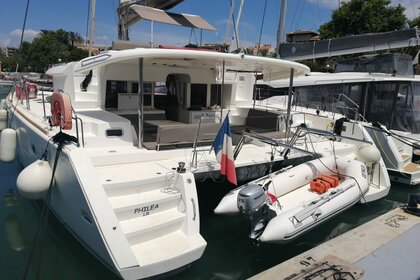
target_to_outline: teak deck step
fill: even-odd
[[[407,172],[411,173],[415,172],[419,172],[420,170],[420,164],[415,163],[411,162],[409,163],[408,164],[404,166],[404,171]]]

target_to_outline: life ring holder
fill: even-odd
[[[51,120],[52,126],[58,126],[64,130],[72,130],[72,113],[71,100],[69,95],[61,91],[53,92],[51,99],[51,110],[52,116]]]

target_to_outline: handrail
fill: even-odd
[[[306,150],[299,148],[295,147],[289,143],[285,143],[278,139],[276,139],[263,135],[257,133],[252,131],[242,131],[243,136],[255,139],[260,141],[266,144],[277,147],[279,146],[283,147],[287,150],[294,150],[311,155],[315,155],[315,152],[310,152]],[[300,131],[305,131],[305,132],[322,136],[329,137],[334,141],[337,139],[346,139],[350,140],[369,144],[373,144],[372,142],[363,139],[359,139],[347,136],[338,135],[332,132],[324,130],[310,128],[301,125],[296,132],[295,135],[300,135]]]
[[[354,101],[350,98],[344,94],[341,93],[337,99],[334,99],[332,100],[337,102],[333,102],[333,110],[334,114],[337,113],[335,109],[338,108],[351,110],[355,115],[355,121],[357,122],[360,116],[362,116],[359,112],[360,106]],[[351,107],[346,104],[342,101],[340,100],[341,98],[342,97],[348,101],[356,107]],[[364,119],[364,117],[361,118]],[[342,106],[337,106],[340,105]]]
[[[204,150],[197,150],[197,147],[199,139],[201,127],[202,121],[204,119],[214,119],[211,117],[201,116],[200,119],[198,126],[197,132],[194,139],[193,145],[193,149],[192,153],[193,153],[191,160],[190,166],[196,168],[197,166],[198,156],[198,152]]]
[[[360,106],[350,98],[342,93],[340,95],[339,93],[338,101],[340,101],[340,97],[344,97],[346,99],[354,105],[355,105],[358,111],[360,108]]]
[[[193,215],[192,220],[195,221],[196,219],[197,214],[196,211],[196,207],[195,202],[193,198],[191,198],[192,205],[193,209]]]
[[[292,149],[306,154],[314,155],[314,153],[309,151],[292,146],[289,145],[281,141],[281,140],[262,135],[252,131],[243,131],[242,133],[243,135],[248,137],[253,138],[266,144],[277,147],[280,146],[288,149]]]
[[[45,102],[44,89],[42,89],[42,94],[41,92],[42,96],[43,110],[44,116],[44,120],[45,120],[47,119],[46,112]]]
[[[29,89],[25,80],[24,84],[24,88],[26,100],[26,106],[29,111],[30,109],[29,94]]]
[[[77,142],[77,146],[80,147],[79,133],[79,129],[78,122],[79,120],[81,123],[81,129],[82,145],[84,148],[84,127],[82,119],[78,117],[77,113],[76,112],[73,107],[72,105],[71,107],[72,111],[74,115],[75,116],[71,118],[74,120],[75,120],[76,128],[76,134]]]
[[[358,139],[353,137],[339,135],[333,132],[325,130],[310,128],[303,126],[302,126],[298,128],[301,130],[305,130],[306,132],[322,136],[329,137],[333,138],[334,140],[338,138],[339,139],[346,139],[359,142],[370,144],[374,144],[370,141],[362,139]]]
[[[201,116],[199,122],[197,132],[195,136],[195,138],[193,144],[193,155],[191,161],[191,166],[197,167],[197,162],[198,158],[197,151],[197,144],[199,136],[201,125],[202,120],[203,116]]]

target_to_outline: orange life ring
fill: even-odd
[[[62,92],[54,92],[52,95],[51,102],[52,124],[54,126],[60,126],[63,130],[68,130],[72,129],[72,114],[71,101],[69,95]]]

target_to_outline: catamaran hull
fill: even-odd
[[[59,156],[50,203],[50,209],[75,238],[94,256],[112,271],[124,279],[141,279],[163,274],[179,271],[201,257],[206,246],[206,242],[199,233],[199,218],[198,201],[193,173],[177,173],[173,193],[162,194],[168,197],[159,202],[150,202],[144,206],[137,204],[120,206],[120,210],[116,209],[116,200],[121,200],[121,196],[109,196],[97,175],[97,171],[84,149],[65,146]],[[53,167],[57,145],[49,141],[48,137],[19,114],[15,112],[11,120],[11,127],[15,129],[17,133],[18,159],[25,168],[37,159],[47,150],[47,157],[49,164]],[[161,214],[169,211],[175,215],[174,222],[168,221],[163,230],[155,229],[141,229],[141,222],[136,222],[143,216],[147,218],[154,214]],[[158,241],[151,240],[147,245],[148,240],[153,238],[152,230],[157,231],[168,244],[165,250]],[[162,175],[150,186],[159,188],[154,192],[161,193],[159,189],[166,176]],[[164,235],[181,240],[177,246]],[[149,249],[154,246],[158,249],[164,250],[160,255],[158,250]],[[130,216],[135,222],[127,226],[130,221]],[[155,253],[149,260],[147,254]],[[127,232],[134,227],[138,228],[132,232]],[[145,186],[140,185],[139,188],[148,187],[146,181]],[[139,264],[144,259],[145,265]],[[168,232],[173,229],[173,233]]]
[[[60,155],[55,174],[55,183],[50,202],[50,209],[55,215],[70,232],[77,239],[97,258],[113,271],[113,265],[99,230],[84,194],[83,189],[79,182],[78,178],[73,169],[71,160],[68,150],[64,149]],[[18,159],[22,166],[26,167],[37,159],[43,154],[45,149],[47,149],[49,164],[53,166],[56,150],[56,146],[49,142],[47,146],[48,138],[32,127],[26,122],[21,120],[20,114],[14,114],[11,125],[17,131],[17,149]]]

